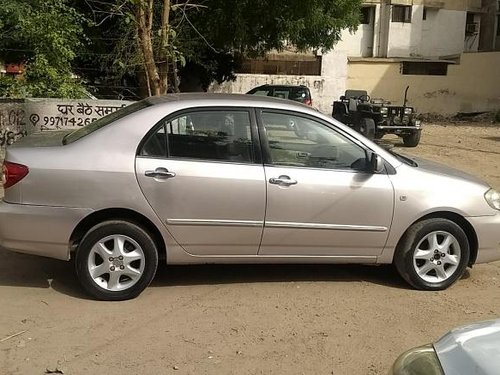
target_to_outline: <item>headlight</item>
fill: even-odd
[[[488,204],[493,208],[497,210],[500,210],[500,192],[497,191],[493,189],[489,189],[485,194],[485,199]]]
[[[410,375],[414,374],[421,375],[444,375],[440,362],[432,345],[428,345],[413,349],[401,355],[396,361],[389,372],[389,375]]]
[[[381,114],[386,115],[388,114],[388,108],[386,107],[381,107],[380,112]]]
[[[411,108],[405,108],[404,110],[404,114],[407,115],[409,115],[413,113],[413,109]]]

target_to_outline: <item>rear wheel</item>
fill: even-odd
[[[394,261],[396,267],[401,276],[416,289],[427,290],[439,290],[446,289],[461,277],[465,270],[469,261],[470,251],[468,239],[462,228],[452,221],[445,219],[434,218],[418,222],[409,228],[398,247]]]
[[[415,147],[419,144],[421,137],[421,130],[419,130],[407,135],[403,136],[403,142],[406,147]]]
[[[84,237],[78,247],[76,259],[77,274],[80,282],[87,293],[100,300],[124,300],[134,298],[140,294],[150,283],[155,275],[158,263],[158,255],[156,246],[150,235],[140,227],[132,223],[124,221],[107,221],[91,228]]]
[[[355,125],[355,130],[366,137],[367,138],[371,140],[373,140],[375,136],[375,130],[376,126],[374,120],[370,118],[360,118],[359,123]]]

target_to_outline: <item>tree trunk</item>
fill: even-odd
[[[162,94],[160,77],[158,71],[155,61],[152,40],[153,8],[153,0],[143,0],[137,5],[135,17],[136,19],[137,34],[139,46],[143,56],[146,74],[147,75],[150,89],[150,94],[157,96]]]
[[[168,37],[169,27],[170,5],[170,0],[163,0],[163,5],[161,21],[160,34],[160,39],[159,52],[158,50],[160,89],[163,94],[167,92],[168,88],[169,61],[168,50],[168,46],[169,42]]]

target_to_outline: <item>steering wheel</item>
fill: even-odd
[[[368,94],[363,94],[365,95],[361,95],[357,98],[359,101],[368,102],[372,99],[371,98]]]

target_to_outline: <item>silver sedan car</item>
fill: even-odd
[[[403,278],[416,289],[442,290],[458,280],[468,266],[500,259],[500,194],[483,182],[461,172],[423,160],[412,159],[386,151],[345,126],[305,105],[284,100],[241,95],[185,94],[152,98],[133,104],[78,130],[40,133],[26,137],[7,149],[3,170],[5,195],[0,205],[0,246],[9,250],[66,260],[75,259],[77,275],[84,289],[97,299],[120,300],[136,297],[153,279],[159,262],[170,264],[229,263],[393,263]]]

